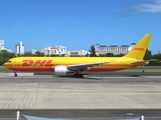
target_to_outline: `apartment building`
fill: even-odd
[[[98,55],[101,54],[113,53],[114,55],[123,54],[127,54],[135,45],[135,43],[133,43],[129,45],[123,45],[119,46],[117,45],[113,45],[109,46],[105,45],[96,44],[95,47],[96,52]]]
[[[23,41],[19,41],[19,43],[15,45],[16,49],[16,54],[19,54],[24,55],[25,49],[25,45],[21,42]]]
[[[62,46],[53,46],[55,47],[51,46],[46,46],[48,47],[44,47],[41,51],[42,52],[46,55],[65,55],[66,53],[66,47]]]

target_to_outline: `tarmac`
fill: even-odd
[[[4,111],[12,113],[14,111],[19,110],[26,111],[30,111],[30,113],[45,111],[47,111],[43,113],[47,113],[50,111],[69,111],[73,114],[74,113],[79,116],[80,115],[79,111],[87,111],[85,116],[101,116],[99,115],[105,112],[112,111],[110,115],[118,113],[118,116],[126,113],[130,111],[135,111],[135,114],[132,112],[131,115],[140,115],[143,113],[147,115],[151,115],[152,113],[156,113],[153,115],[160,117],[161,115],[161,75],[147,75],[132,75],[122,76],[112,75],[114,76],[103,75],[102,77],[97,75],[88,75],[83,78],[75,78],[70,76],[60,77],[52,75],[33,75],[33,73],[18,73],[18,77],[13,77],[13,73],[0,73],[0,117]],[[136,114],[139,111],[143,111],[139,114]],[[98,111],[96,113],[90,111]],[[152,112],[149,114],[148,110]],[[58,113],[62,116],[62,113]],[[55,113],[54,115],[59,115]],[[65,112],[63,112],[65,116]]]
[[[31,73],[22,73],[17,77],[10,76],[13,73],[7,73],[10,75],[4,74],[0,74],[0,108],[3,109],[156,109],[161,108],[161,76],[155,76],[127,77],[122,76],[118,77],[111,77],[105,76],[107,77],[88,76],[84,78],[60,77],[47,75],[47,76],[40,75],[36,76],[32,76]]]

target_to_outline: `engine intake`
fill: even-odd
[[[56,66],[54,69],[55,76],[56,75],[66,75],[72,73],[76,73],[73,71],[71,71],[67,69],[67,66]]]

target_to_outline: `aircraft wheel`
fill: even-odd
[[[83,78],[83,74],[79,74],[79,77],[82,78]]]
[[[83,74],[74,74],[75,77],[82,78],[83,76]]]
[[[17,77],[17,73],[15,72],[14,71],[14,76]]]

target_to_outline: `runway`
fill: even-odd
[[[16,77],[11,76],[11,74],[0,74],[0,105],[1,111],[7,111],[11,113],[16,110],[21,110],[25,113],[27,111],[31,111],[27,113],[34,113],[37,115],[36,111],[47,111],[43,113],[47,115],[49,110],[54,111],[66,111],[64,114],[69,111],[74,114],[83,115],[83,117],[85,113],[78,113],[81,111],[86,111],[87,116],[95,115],[98,116],[102,115],[103,112],[114,111],[106,116],[113,115],[118,112],[118,116],[124,114],[130,110],[138,112],[138,113],[133,114],[138,116],[143,113],[147,115],[151,115],[155,113],[155,116],[159,116],[161,112],[161,76],[126,76],[104,76],[100,77],[96,75],[87,76],[84,78],[64,77],[60,77],[49,75],[34,75],[34,76],[22,74],[20,76]],[[151,111],[151,114],[147,114],[146,110]],[[91,111],[98,111],[96,113]],[[137,111],[143,111],[140,113]],[[58,113],[62,116],[62,113]]]
[[[51,76],[21,76],[17,77],[7,76],[2,77],[1,75],[0,80],[0,108],[3,109],[130,109],[157,109],[161,108],[161,77],[157,76],[128,77],[94,77],[94,76],[82,78],[61,77]]]

